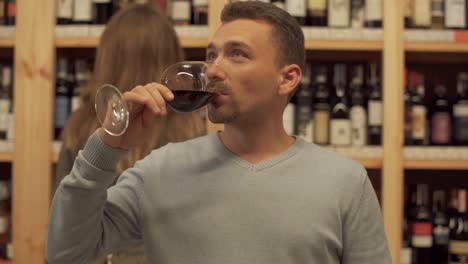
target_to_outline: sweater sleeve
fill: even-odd
[[[343,232],[344,246],[342,264],[372,264],[377,263],[388,264],[392,263],[388,247],[379,204],[374,190],[365,170],[362,169],[359,185],[348,209],[348,213],[344,216],[343,223]]]
[[[71,171],[59,185],[53,199],[49,218],[48,231],[46,243],[46,259],[49,264],[60,263],[88,263],[97,256],[107,254],[112,250],[125,246],[141,239],[139,224],[139,195],[138,191],[142,185],[141,170],[136,167],[126,171],[121,175],[117,184],[108,190],[109,186],[113,183],[117,175],[115,168],[119,159],[126,151],[109,147],[102,142],[96,131],[89,139],[83,150],[79,152]]]

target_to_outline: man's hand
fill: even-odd
[[[166,101],[171,101],[174,97],[173,93],[165,86],[158,83],[150,83],[143,86],[137,86],[130,91],[124,93],[123,97],[128,107],[129,113],[129,122],[128,127],[124,134],[120,136],[114,136],[110,135],[101,127],[99,130],[99,134],[104,143],[115,148],[130,149],[136,146],[145,139],[150,128],[155,121],[155,118],[159,116],[164,116],[167,114]]]

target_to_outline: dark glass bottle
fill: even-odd
[[[416,202],[411,211],[411,217],[410,230],[412,238],[411,239],[411,243],[413,250],[412,255],[414,264],[432,264],[431,257],[431,249],[433,244],[432,231],[432,214],[428,203],[429,201],[429,187],[425,184],[418,184],[416,187]]]
[[[370,72],[368,80],[369,91],[368,106],[368,129],[369,139],[368,141],[370,145],[381,145],[382,131],[382,96],[381,85],[379,75],[379,68],[377,64],[373,63],[370,66]]]
[[[449,102],[446,95],[446,88],[444,84],[440,80],[436,80],[435,93],[434,99],[430,110],[431,112],[431,144],[436,145],[449,145],[451,142],[451,124],[452,126],[451,117],[451,111],[450,107]]]
[[[438,190],[433,193],[433,216],[434,214],[433,223],[433,236],[432,259],[434,264],[447,264],[448,260],[449,233],[449,219],[446,210],[446,204],[445,193],[444,191]]]
[[[327,68],[324,66],[318,66],[316,72],[314,84],[313,109],[314,123],[314,131],[313,135],[314,137],[313,141],[317,144],[324,145],[329,143],[329,133],[330,111],[330,95],[329,88],[327,84]]]

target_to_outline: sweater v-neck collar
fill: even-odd
[[[224,145],[219,136],[217,132],[213,132],[208,135],[209,139],[213,146],[214,151],[218,154],[220,159],[225,160],[229,160],[234,162],[241,167],[251,171],[258,171],[263,170],[267,168],[272,167],[288,159],[296,154],[299,150],[305,143],[301,138],[295,137],[295,142],[284,151],[266,160],[256,163],[252,163],[242,159],[237,155],[231,151]]]

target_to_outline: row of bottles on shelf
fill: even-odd
[[[149,2],[153,2],[163,9],[170,17],[175,25],[186,25],[190,24],[203,25],[207,25],[208,9],[208,0],[57,0],[57,24],[106,24],[114,13],[132,3],[141,4]]]
[[[464,0],[404,0],[404,22],[406,28],[438,29],[468,29],[468,1]]]
[[[0,61],[0,140],[13,140],[13,106],[12,101],[13,97],[12,93],[13,89],[12,82],[13,78],[12,67],[11,63]]]
[[[405,210],[405,217],[403,223],[403,245],[401,264],[429,264],[468,263],[468,228],[467,193],[467,189],[450,189],[448,193],[444,190],[434,190],[432,197],[432,208],[430,202],[429,186],[426,184],[417,184],[405,189],[406,195]]]
[[[382,101],[380,65],[376,63],[370,63],[366,68],[364,64],[354,64],[349,67],[344,64],[325,65],[321,64],[313,67],[308,64],[301,83],[296,94],[288,105],[284,113],[284,125],[288,133],[297,135],[308,141],[323,145],[329,144],[336,146],[349,146],[380,145],[382,132]],[[348,83],[347,79],[348,72],[350,76]]]
[[[0,0],[0,25],[13,25],[15,24],[16,10],[16,0]]]
[[[88,60],[80,59],[70,61],[65,58],[59,58],[57,64],[56,86],[55,91],[54,120],[54,139],[59,141],[61,133],[70,114],[70,113],[78,108],[80,104],[80,89],[89,81],[91,64]]]
[[[426,88],[425,75],[421,72],[411,70],[407,70],[405,76],[406,89],[404,97],[405,103],[404,119],[405,125],[404,124],[405,145],[468,145],[468,73],[460,72],[457,79],[457,94],[456,98],[450,99],[448,96],[448,89],[446,84],[443,79],[436,76],[431,79],[429,85],[433,91],[433,96],[429,100],[425,99],[426,93]]]
[[[12,228],[11,213],[11,180],[0,180],[0,261],[13,259],[13,247],[11,241],[11,232]],[[1,263],[11,263],[9,262],[0,262]]]
[[[301,25],[321,27],[346,28],[361,28],[365,27],[372,28],[378,28],[382,26],[382,0],[257,0],[264,2],[270,2],[289,12],[293,16],[294,16]],[[244,1],[242,0],[234,0],[231,2],[238,1]]]

